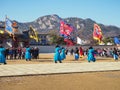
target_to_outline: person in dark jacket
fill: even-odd
[[[78,60],[79,58],[79,51],[78,47],[76,47],[75,52],[75,60]]]

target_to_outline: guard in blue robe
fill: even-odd
[[[54,61],[56,64],[58,60],[61,64],[62,63],[60,54],[61,50],[60,46],[57,45],[55,49],[54,60]]]
[[[31,49],[28,47],[26,47],[25,57],[26,61],[31,60],[31,51],[30,53]]]
[[[65,49],[63,46],[62,48],[60,56],[61,54],[61,60],[64,60],[66,58]]]
[[[5,52],[5,48],[1,46],[0,47],[0,63],[8,64],[6,63]]]
[[[95,56],[94,58],[95,51],[91,46],[88,51],[88,57],[87,58],[88,62],[92,61],[95,62],[96,60]]]

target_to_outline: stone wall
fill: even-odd
[[[54,53],[55,49],[55,46],[37,46],[33,45],[30,47],[38,47],[39,48],[39,52],[42,53]],[[113,48],[118,46],[110,45],[105,46],[107,45],[101,45],[99,46],[94,46],[92,47],[96,49],[97,48],[103,48],[101,49],[106,48]],[[70,50],[71,49],[73,48],[74,49],[77,47],[79,48],[80,46],[71,46],[69,47],[63,46],[60,47],[64,47]],[[81,46],[83,49],[87,49],[91,46],[86,45],[88,46]]]

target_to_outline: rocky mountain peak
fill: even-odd
[[[88,39],[88,40],[92,39],[93,25],[93,24],[97,22],[89,18],[85,19],[80,18],[76,17],[62,18],[55,14],[52,15],[48,15],[44,16],[38,18],[32,22],[23,23],[17,22],[18,24],[18,28],[20,31],[29,30],[29,26],[32,25],[34,29],[38,31],[40,33],[48,33],[52,30],[59,31],[60,25],[60,20],[63,20],[67,22],[67,23],[72,25],[76,31],[77,34],[76,35],[84,39]],[[104,37],[110,37],[120,35],[120,28],[115,26],[108,26],[101,24],[98,25],[101,27],[103,34]],[[1,21],[0,24],[0,26],[3,26],[4,24],[5,23]]]

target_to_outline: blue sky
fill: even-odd
[[[46,15],[49,15],[56,14],[63,18],[70,17],[75,17],[84,18],[82,19],[90,18],[94,20],[98,23],[101,23],[107,25],[114,25],[120,27],[120,0],[0,0],[0,21],[3,21],[5,19],[5,15],[7,15],[10,19],[19,21],[20,22],[28,22],[33,21],[39,17]]]

